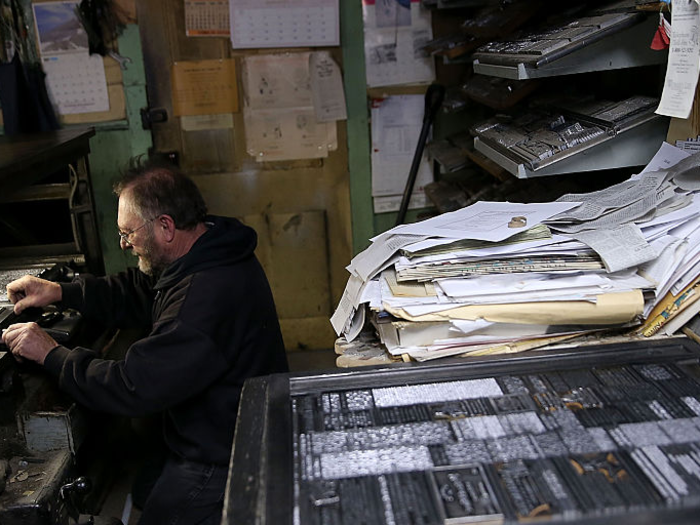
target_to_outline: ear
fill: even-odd
[[[166,242],[172,242],[175,235],[176,227],[174,221],[171,216],[166,214],[162,214],[154,220],[155,234],[157,235]]]

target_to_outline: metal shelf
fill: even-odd
[[[644,66],[666,63],[668,51],[653,51],[648,45],[658,26],[658,18],[650,17],[643,22],[609,36],[551,62],[537,67],[522,63],[515,65],[503,65],[481,62],[476,58],[473,63],[474,73],[510,79],[520,80],[550,77]]]
[[[644,165],[648,163],[665,139],[668,129],[668,118],[659,116],[625,131],[619,132],[616,136],[605,138],[595,145],[559,160],[552,156],[549,164],[538,169],[532,170],[476,137],[474,141],[475,150],[481,153],[518,178],[523,179],[538,177],[559,175],[571,173],[611,169]]]

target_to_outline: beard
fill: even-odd
[[[134,254],[138,259],[138,269],[145,274],[150,276],[157,277],[159,276],[168,264],[163,255],[159,250],[155,242],[152,230],[149,228],[148,234],[139,252]]]

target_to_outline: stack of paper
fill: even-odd
[[[368,321],[372,323],[388,351],[422,360],[449,355],[521,351],[606,328],[626,328],[648,336],[658,332],[680,310],[686,313],[664,328],[671,334],[700,310],[700,211],[700,154],[692,155],[665,143],[643,172],[611,188],[586,194],[566,195],[554,202],[531,204],[483,202],[418,223],[401,225],[376,237],[368,249],[356,256],[348,267],[351,277],[331,323],[350,342]]]

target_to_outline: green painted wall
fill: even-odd
[[[144,63],[139,34],[137,25],[130,24],[120,37],[118,42],[120,54],[132,60],[122,72],[126,99],[127,119],[122,121],[96,125],[96,134],[91,140],[90,168],[106,272],[111,273],[123,270],[126,266],[135,264],[136,259],[120,250],[117,233],[117,198],[112,192],[112,186],[115,179],[131,157],[146,154],[152,143],[150,131],[142,129],[139,110],[147,105]]]
[[[371,190],[371,144],[369,110],[369,103],[367,93],[364,54],[364,42],[362,4],[360,0],[340,0],[341,43],[343,56],[344,82],[348,115],[347,125],[348,133],[348,147],[352,225],[353,253],[357,254],[368,246],[370,238],[393,227],[396,221],[397,213],[374,214]],[[419,210],[410,210],[406,217],[406,222],[415,221]]]

